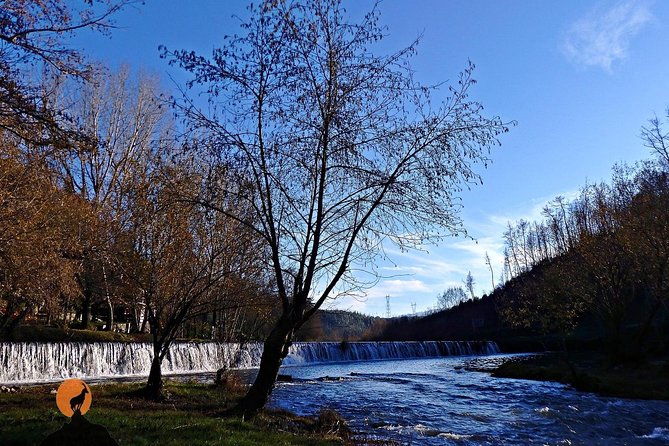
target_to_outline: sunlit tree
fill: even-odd
[[[108,309],[107,330],[113,327],[113,307],[112,278],[117,275],[118,267],[113,248],[119,244],[115,242],[127,228],[129,216],[127,210],[129,196],[136,182],[143,181],[149,169],[154,167],[156,157],[164,156],[164,147],[170,139],[174,139],[165,107],[160,98],[161,94],[154,79],[142,75],[136,80],[132,79],[126,67],[114,73],[100,67],[94,72],[89,74],[88,83],[82,87],[77,84],[68,83],[62,87],[60,92],[61,102],[68,104],[68,113],[81,131],[90,138],[87,142],[74,144],[69,150],[56,152],[51,157],[64,189],[76,194],[91,204],[101,223],[94,232],[89,230],[87,248],[83,252],[85,266],[78,279],[82,289],[82,325],[87,326],[91,318],[91,305],[96,302],[103,302]]]
[[[58,188],[53,173],[45,164],[21,158],[19,149],[11,149],[12,137],[5,134],[3,140],[3,150],[0,160],[0,338],[8,338],[19,323],[40,309],[58,312],[60,299],[74,298],[78,295],[75,275],[81,271],[80,255],[82,248],[82,233],[96,223],[89,204],[75,195],[66,193]]]
[[[489,149],[508,128],[499,118],[484,116],[482,105],[468,98],[474,71],[471,63],[442,97],[440,89],[418,84],[409,65],[417,43],[389,55],[375,55],[372,48],[384,35],[376,8],[364,16],[359,23],[350,22],[338,0],[266,2],[250,8],[250,18],[242,24],[242,35],[229,37],[209,58],[190,51],[164,50],[163,56],[192,73],[191,86],[201,88],[210,96],[211,107],[201,108],[187,98],[175,102],[191,127],[212,135],[206,153],[235,174],[238,181],[221,184],[212,176],[210,195],[233,195],[254,211],[253,220],[226,210],[221,211],[256,232],[265,242],[281,314],[266,340],[257,379],[237,409],[251,414],[264,405],[272,391],[282,359],[286,356],[294,334],[327,300],[360,289],[360,276],[353,271],[370,268],[383,243],[412,247],[462,230],[456,194],[465,185],[480,181],[475,165],[487,165]],[[199,196],[198,201],[206,203],[211,197]],[[239,183],[248,187],[228,187]]]

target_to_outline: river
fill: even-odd
[[[315,415],[322,407],[333,408],[345,417],[353,429],[374,438],[396,440],[399,444],[432,445],[669,445],[669,402],[599,397],[593,394],[576,391],[563,384],[491,377],[488,373],[471,370],[487,367],[511,355],[494,355],[481,357],[468,356],[320,364],[283,367],[282,373],[290,374],[295,381],[279,383],[271,398],[271,406],[290,410],[303,415]]]
[[[489,368],[511,356],[496,354],[500,351],[494,342],[478,341],[426,341],[408,342],[294,343],[281,372],[295,377],[293,382],[278,384],[272,396],[271,405],[305,415],[315,415],[323,407],[335,409],[344,416],[355,430],[373,438],[394,439],[400,444],[427,445],[669,445],[669,401],[648,401],[607,398],[575,391],[561,384],[490,377],[488,373],[473,370]],[[151,344],[133,343],[72,343],[0,343],[0,383],[15,385],[44,382],[57,382],[69,377],[79,377],[92,382],[111,378],[134,379],[145,377],[151,367]],[[251,374],[260,361],[263,346],[257,343],[239,344],[185,342],[172,345],[163,363],[164,374],[196,374],[208,380],[219,367],[240,368]]]

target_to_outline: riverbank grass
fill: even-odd
[[[12,342],[151,342],[151,338],[150,334],[140,333],[127,334],[110,331],[89,330],[35,325],[23,325],[16,328],[12,334],[11,339]]]
[[[193,383],[183,383],[168,381],[165,387],[166,400],[159,402],[148,401],[135,396],[144,384],[108,384],[92,385],[93,404],[85,417],[90,423],[103,425],[120,445],[174,445],[238,445],[242,446],[263,445],[271,446],[290,445],[336,445],[351,444],[342,430],[327,426],[327,419],[299,417],[283,411],[266,411],[251,421],[222,416],[222,411],[235,403],[238,395],[233,395],[218,386]],[[56,385],[36,387],[22,387],[15,393],[0,393],[0,444],[18,446],[39,444],[47,435],[60,429],[68,420],[56,408],[54,392]]]
[[[605,396],[628,398],[669,400],[669,358],[658,358],[641,362],[611,366],[606,355],[594,352],[572,352],[566,355],[562,353],[551,353],[514,358],[502,364],[492,372],[493,376],[499,377],[559,382],[570,385],[579,390],[596,393]]]

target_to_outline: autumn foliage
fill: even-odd
[[[592,336],[599,336],[606,348],[616,360],[630,359],[666,348],[669,313],[669,174],[665,150],[667,137],[662,134],[660,121],[653,120],[654,134],[644,128],[644,140],[656,156],[654,160],[643,162],[633,166],[616,166],[611,182],[586,185],[571,202],[559,196],[544,209],[545,220],[538,222],[521,221],[509,226],[506,235],[505,263],[508,282],[494,293],[500,297],[502,314],[512,325],[533,329],[545,333],[570,334],[586,317],[593,321],[597,328]]]

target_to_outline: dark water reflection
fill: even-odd
[[[271,405],[306,415],[316,414],[321,407],[330,407],[340,412],[356,430],[381,438],[393,438],[404,444],[425,445],[656,445],[669,445],[669,402],[606,398],[575,391],[561,384],[490,377],[488,373],[469,371],[469,367],[482,368],[509,356],[498,355],[490,357],[456,357],[410,360],[328,364],[285,367],[282,372],[292,375],[297,381],[278,385],[272,396]]]

